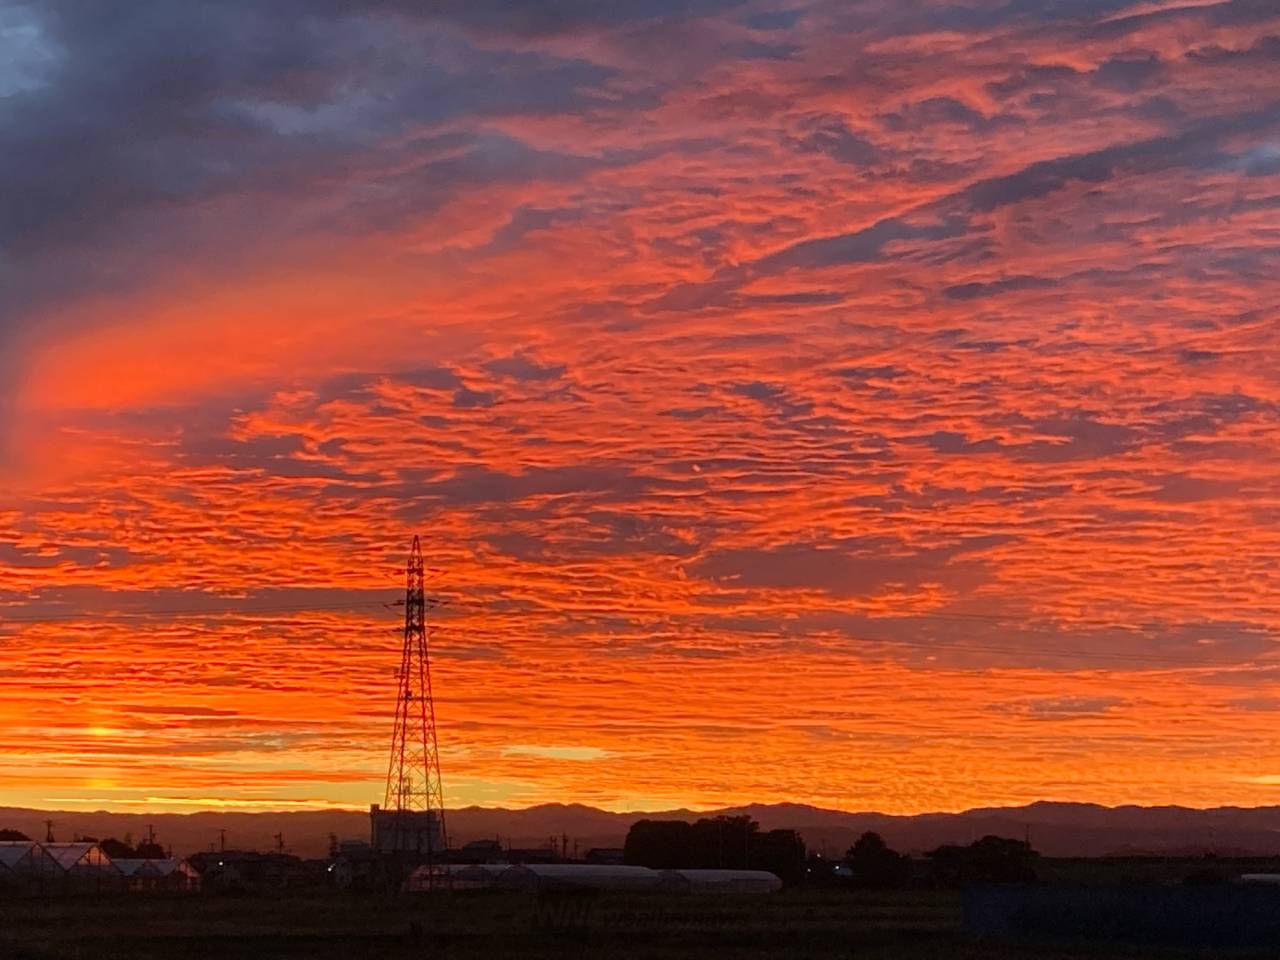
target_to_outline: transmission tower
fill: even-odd
[[[406,570],[405,616],[395,723],[384,801],[391,820],[388,825],[395,836],[390,845],[402,854],[415,855],[431,866],[447,848],[437,737],[432,693],[426,621],[425,571],[419,538],[415,536]]]

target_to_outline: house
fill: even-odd
[[[501,862],[507,859],[505,851],[497,839],[482,839],[468,842],[456,851],[451,851],[448,858],[450,862],[461,864],[480,864]]]

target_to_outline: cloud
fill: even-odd
[[[956,563],[959,558],[983,551],[1004,542],[1001,537],[986,537],[938,547],[912,549],[901,544],[881,541],[838,541],[828,544],[792,544],[760,549],[733,549],[712,551],[687,567],[690,573],[736,588],[754,588],[816,590],[840,596],[867,595],[890,583],[917,584],[923,581],[972,580],[980,577],[973,559]]]
[[[591,761],[605,759],[612,756],[611,752],[594,747],[517,745],[513,745],[505,749],[504,754],[515,756],[525,756],[552,760],[585,761]]]
[[[512,356],[491,361],[486,364],[486,369],[498,376],[523,381],[541,381],[558,379],[565,373],[564,365],[542,365],[522,354],[513,354]]]
[[[894,217],[879,221],[863,229],[841,235],[804,240],[760,259],[753,265],[759,272],[768,274],[795,268],[813,269],[857,263],[868,263],[880,260],[887,245],[900,242],[938,240],[964,235],[964,225],[955,221],[936,224],[911,224]]]
[[[1051,720],[1090,718],[1098,718],[1126,704],[1124,699],[1117,697],[1068,697],[1036,699],[1008,705],[1004,707],[1014,712],[1026,714],[1038,719]]]

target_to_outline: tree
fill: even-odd
[[[846,859],[850,867],[854,884],[863,887],[895,887],[903,885],[909,879],[910,861],[906,857],[889,848],[881,836],[875,832],[869,831],[862,834],[846,854]]]
[[[933,881],[945,886],[961,885],[967,882],[968,866],[967,862],[968,848],[953,844],[944,844],[926,854],[931,864]]]
[[[756,835],[749,850],[749,857],[745,865],[748,869],[766,870],[775,874],[789,885],[802,881],[805,874],[806,847],[798,832],[791,829],[775,829]]]
[[[624,860],[627,864],[645,866],[654,869],[671,869],[693,866],[685,860],[690,857],[693,846],[693,826],[685,821],[662,821],[645,819],[635,822],[629,830],[624,845]]]
[[[20,831],[5,828],[0,830],[0,841],[30,841],[29,837]]]
[[[624,846],[625,863],[659,869],[755,869],[772,871],[788,883],[803,878],[805,847],[797,832],[790,830],[760,831],[758,823],[746,816],[728,817],[703,818],[692,824],[684,821],[639,820],[630,827]]]
[[[944,845],[927,854],[933,863],[935,879],[942,884],[957,885],[980,883],[991,884],[1032,882],[1036,879],[1035,864],[1039,854],[1023,841],[989,835],[965,847],[954,845]]]
[[[112,837],[108,837],[99,842],[99,846],[108,857],[114,859],[129,859],[137,857],[137,852],[127,843]]]
[[[752,849],[757,845],[759,825],[748,816],[727,817],[727,816],[699,819],[693,826],[693,850],[686,854],[691,860],[684,866],[693,867],[727,869],[746,869],[750,862]]]

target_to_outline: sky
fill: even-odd
[[[1272,0],[479,0],[0,2],[0,805],[128,810],[299,809],[381,802],[392,726],[405,556],[421,534],[436,598],[430,640],[447,804],[582,802],[617,810],[785,801],[900,813],[1055,800],[1199,805],[1280,803],[1280,11]]]

